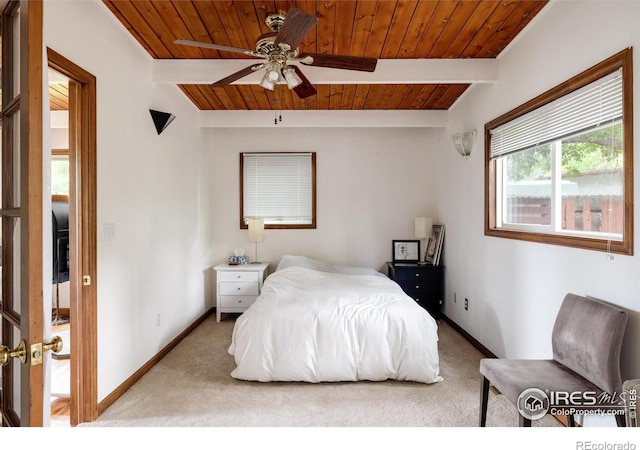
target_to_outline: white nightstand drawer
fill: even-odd
[[[269,263],[255,263],[253,264],[237,265],[221,264],[214,267],[217,279],[216,290],[216,316],[218,323],[221,319],[221,314],[226,313],[244,313],[255,301],[262,289],[263,283],[268,274]]]
[[[257,297],[255,296],[229,296],[222,295],[220,298],[220,308],[247,308],[252,305],[255,301]]]
[[[247,296],[257,296],[259,293],[259,287],[257,282],[220,282],[219,285],[220,295]]]
[[[229,281],[240,282],[258,282],[260,273],[256,272],[242,271],[221,271],[219,274],[219,281],[225,282]]]

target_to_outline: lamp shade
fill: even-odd
[[[275,83],[270,80],[267,74],[265,74],[260,83],[260,86],[266,89],[273,91],[275,88]]]
[[[295,70],[291,67],[287,66],[286,68],[281,71],[283,75],[289,88],[292,89],[298,86],[302,83],[302,79],[296,74]]]
[[[455,133],[452,135],[452,139],[454,146],[461,156],[466,158],[470,156],[476,137],[476,130],[468,131],[467,132]]]
[[[426,239],[430,237],[432,233],[433,220],[430,218],[424,217],[415,218],[414,224],[415,230],[415,237],[419,239]]]
[[[264,222],[262,218],[252,218],[248,220],[248,238],[250,242],[261,242],[264,238]]]

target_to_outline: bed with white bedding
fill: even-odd
[[[402,291],[398,284],[373,269],[331,265],[302,257],[284,256],[276,270],[265,281],[260,295],[253,305],[236,320],[228,353],[234,356],[237,367],[231,373],[233,378],[262,382],[277,381],[330,382],[367,380],[376,381],[391,379],[430,383],[441,381],[439,366],[437,324],[433,317]]]

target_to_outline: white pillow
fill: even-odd
[[[366,275],[385,276],[385,275],[371,268],[350,266],[344,266],[327,263],[315,260],[302,256],[285,255],[281,259],[275,271],[294,266],[303,267],[312,270],[349,275]]]

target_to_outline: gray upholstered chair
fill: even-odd
[[[480,407],[480,426],[484,427],[486,423],[488,398],[490,385],[495,386],[512,404],[517,405],[522,392],[531,388],[537,388],[544,392],[594,392],[620,396],[622,389],[620,369],[620,355],[623,337],[628,318],[626,312],[610,304],[588,297],[583,297],[573,294],[566,294],[555,322],[552,333],[552,344],[553,360],[514,360],[487,358],[480,360],[480,372],[482,376]],[[531,426],[531,419],[520,414],[520,426]],[[617,426],[625,426],[625,418],[621,415],[616,415]],[[575,426],[573,414],[567,416],[570,426]]]

